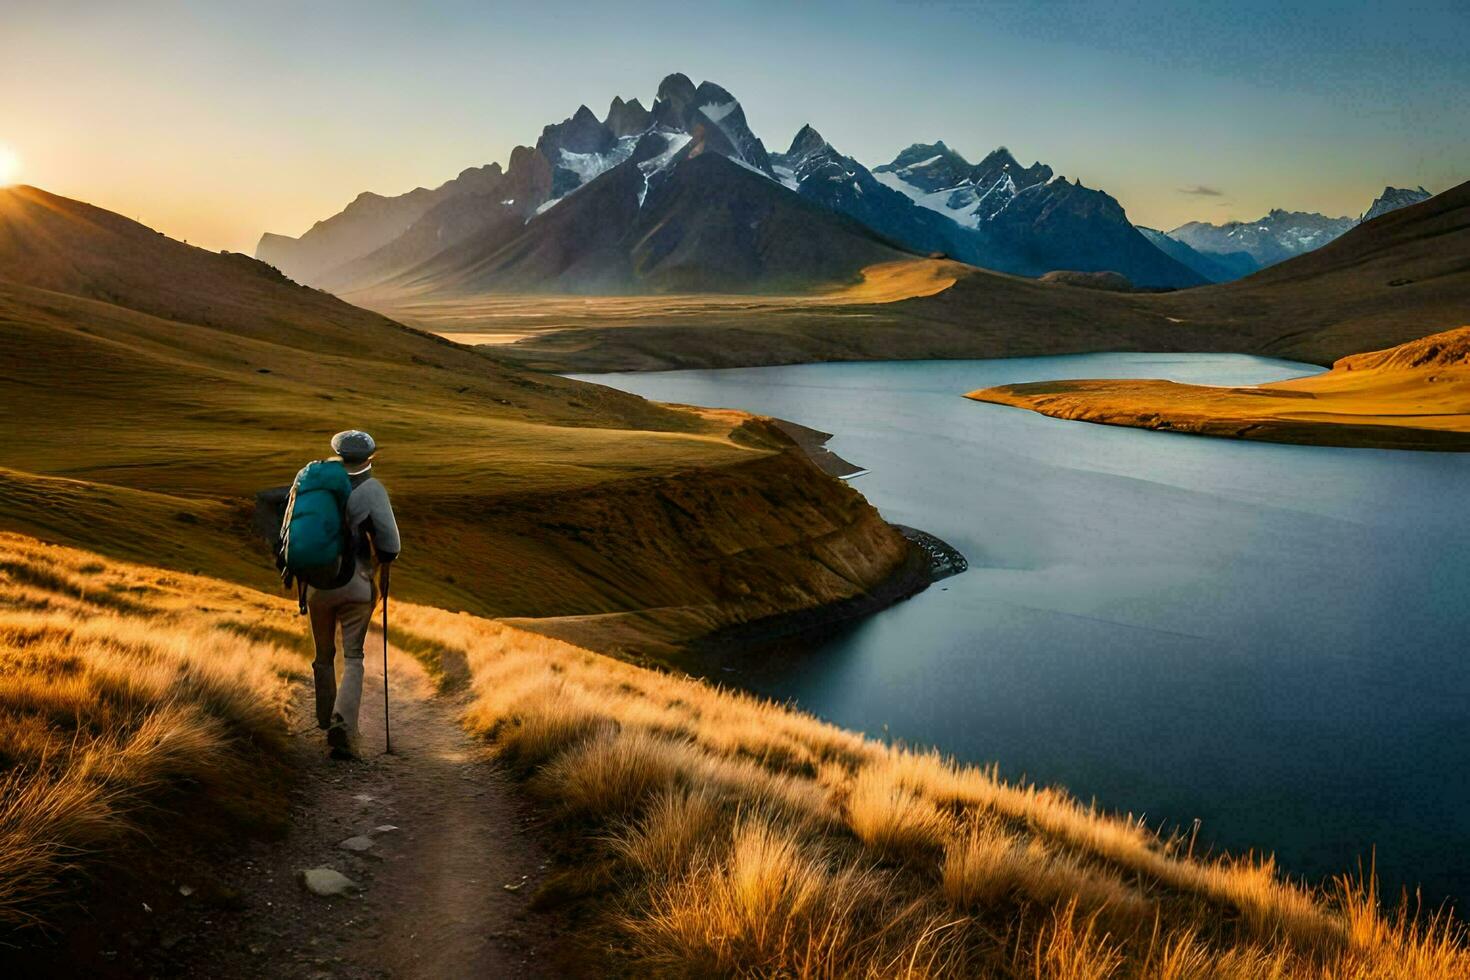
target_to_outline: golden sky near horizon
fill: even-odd
[[[1168,229],[1189,220],[1255,219],[1273,207],[1357,216],[1387,184],[1442,190],[1470,176],[1470,59],[1462,58],[1465,16],[1425,11],[1385,37],[1372,5],[1348,3],[1315,12],[1205,11],[1164,18],[1160,0],[1075,5],[1067,21],[1042,23],[1008,7],[816,2],[781,11],[759,0],[721,0],[698,10],[664,0],[637,0],[638,12],[575,2],[511,8],[445,0],[410,7],[374,0],[321,0],[317,3],[54,0],[9,11],[0,38],[0,139],[21,161],[14,179],[105,207],[198,245],[251,252],[263,231],[298,235],[366,190],[390,195],[441,183],[467,167],[499,161],[586,102],[601,116],[613,94],[650,101],[660,78],[673,70],[719,82],[740,98],[752,127],[773,151],[809,121],[840,150],[874,167],[910,143],[942,140],[975,161],[1000,144],[1119,199],[1134,222]]]

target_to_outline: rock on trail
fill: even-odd
[[[360,886],[354,881],[335,869],[322,867],[299,871],[299,878],[304,888],[317,896],[332,897],[344,895],[360,890]]]

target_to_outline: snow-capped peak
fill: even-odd
[[[1426,200],[1433,195],[1421,186],[1416,189],[1397,188],[1387,185],[1383,192],[1372,204],[1359,220],[1360,224],[1391,212]]]

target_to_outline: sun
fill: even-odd
[[[0,186],[6,186],[18,180],[21,168],[21,161],[18,154],[6,145],[0,143]]]

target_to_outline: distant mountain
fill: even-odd
[[[1157,246],[1212,281],[1225,282],[1325,246],[1358,225],[1398,209],[1427,200],[1432,195],[1422,187],[1412,190],[1388,186],[1357,221],[1349,217],[1331,218],[1315,212],[1294,212],[1275,208],[1259,221],[1212,224],[1204,222],[1190,222],[1167,233],[1140,229]]]
[[[974,166],[942,143],[913,145],[875,172],[835,149],[808,125],[784,153],[771,154],[751,129],[739,100],[716,83],[674,74],[664,78],[650,107],[616,97],[601,120],[584,104],[565,120],[544,127],[534,146],[517,147],[504,171],[496,164],[471,170],[438,188],[389,198],[365,194],[297,239],[267,233],[256,254],[300,281],[343,293],[440,289],[446,282],[515,283],[515,288],[564,290],[670,288],[656,285],[695,278],[687,267],[678,277],[628,260],[649,253],[624,241],[658,184],[697,156],[715,155],[801,199],[774,205],[780,195],[755,200],[747,180],[725,197],[727,205],[770,215],[796,205],[830,246],[837,227],[864,240],[834,249],[839,257],[866,254],[873,245],[947,257],[1013,274],[1036,276],[1054,270],[1118,272],[1143,287],[1188,286],[1208,280],[1162,252],[1131,227],[1120,205],[1108,195],[1059,178],[1043,163],[1024,168],[1002,147]],[[741,290],[820,282],[817,274],[851,280],[857,268],[837,268],[810,248],[790,251],[798,265],[782,270],[745,252],[728,224],[741,218],[739,212],[718,216],[717,229],[700,235],[682,215],[664,215],[702,241],[698,253],[711,263],[709,282]],[[549,222],[549,217],[601,182],[608,182],[570,218]],[[732,167],[700,167],[705,179],[729,179]],[[724,240],[738,252],[721,258],[710,251],[716,240]],[[685,202],[721,199],[720,191],[709,189]],[[614,224],[594,228],[593,212]],[[763,269],[759,282],[746,273]],[[562,238],[575,225],[576,239]],[[516,256],[498,254],[514,245]],[[597,250],[612,247],[621,258]]]
[[[919,253],[942,253],[972,264],[985,264],[981,239],[961,233],[954,223],[937,213],[917,206],[909,197],[881,183],[868,169],[852,157],[841,154],[808,124],[796,134],[787,152],[771,156],[773,170],[780,182],[812,202],[855,219],[881,235]]]
[[[1384,214],[1427,200],[1433,195],[1421,186],[1416,189],[1404,189],[1387,186],[1381,194],[1359,220],[1359,224],[1370,221]]]
[[[324,270],[308,281],[329,290],[343,291],[386,280],[429,259],[464,240],[494,231],[503,236],[513,235],[552,197],[553,170],[545,156],[531,147],[519,146],[512,151],[508,168],[499,176],[499,166],[494,164],[499,179],[460,189],[460,193],[445,195],[398,236],[365,255]]]
[[[899,153],[891,163],[877,167],[874,171],[886,185],[908,196],[920,205],[943,215],[960,225],[974,229],[997,214],[1022,190],[1050,180],[1054,174],[1051,168],[1039,163],[1023,169],[1004,146],[993,151],[979,164],[971,165],[958,153],[939,141],[933,144],[914,144]]]
[[[393,240],[338,266],[314,273],[312,283],[343,293],[433,292],[495,289],[556,292],[805,289],[821,283],[852,280],[863,265],[903,257],[903,249],[948,250],[947,224],[871,181],[871,190],[891,196],[897,207],[916,216],[915,227],[898,236],[851,219],[843,210],[791,195],[773,170],[770,154],[749,127],[739,102],[721,86],[675,74],[663,79],[651,108],[615,97],[602,121],[583,105],[569,118],[544,128],[534,147],[517,147],[505,172],[476,188],[449,188]],[[735,166],[697,165],[690,170],[701,179],[734,182],[730,188],[690,189],[681,168],[702,156],[724,159]],[[671,214],[665,203],[674,198],[691,214]],[[779,226],[790,242],[772,242],[770,230]],[[677,171],[682,175],[664,191],[659,190]]]
[[[460,243],[399,277],[390,287],[415,293],[466,294],[490,291],[611,293],[804,291],[818,284],[849,280],[863,267],[908,256],[862,225],[793,194],[777,182],[735,160],[708,150],[704,141],[649,132],[630,157],[507,237],[489,234]]]
[[[1143,226],[1136,226],[1141,234],[1166,254],[1190,268],[1211,282],[1217,283],[1229,281],[1248,275],[1260,267],[1247,252],[1215,253],[1201,252],[1161,231]]]
[[[1323,246],[1351,229],[1358,221],[1349,217],[1330,218],[1320,214],[1273,209],[1265,217],[1253,222],[1234,221],[1219,225],[1202,222],[1190,222],[1168,232],[1169,236],[1200,252],[1217,255],[1239,252],[1247,253],[1259,267],[1266,267]]]
[[[982,226],[992,239],[1014,257],[1011,266],[1002,270],[1035,277],[1053,270],[1119,273],[1139,287],[1184,287],[1203,284],[1207,279],[1160,251],[1130,224],[1121,205],[1111,196],[1059,177],[1023,188]]]
[[[1051,167],[1038,162],[1023,168],[1006,147],[999,147],[974,166],[943,142],[915,144],[900,152],[893,161],[872,171],[877,181],[958,227],[960,245],[950,250],[953,256],[994,270],[1035,277],[1054,270],[1118,273],[1137,285],[1148,287],[1177,287],[1197,285],[1210,279],[1162,252],[1132,226],[1119,202],[1105,193],[1055,175]]]
[[[298,238],[269,233],[263,235],[256,249],[256,258],[276,267],[302,283],[314,283],[323,274],[345,263],[363,256],[392,241],[437,204],[463,193],[490,192],[503,177],[500,164],[493,163],[486,166],[466,169],[457,177],[432,190],[421,187],[396,197],[385,197],[369,192],[362,192],[341,212],[318,223]]]

